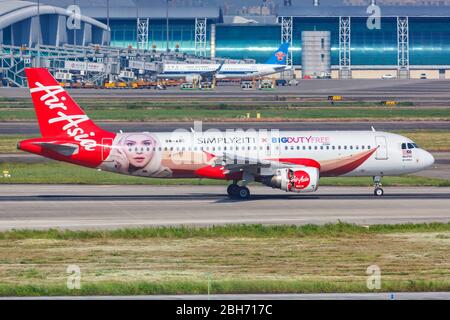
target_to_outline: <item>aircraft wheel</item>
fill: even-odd
[[[384,190],[381,188],[376,188],[374,191],[374,195],[379,197],[384,195]]]
[[[239,195],[238,193],[239,199],[244,200],[249,199],[250,197],[250,190],[246,187],[240,187],[239,190]]]
[[[227,189],[228,196],[231,198],[238,196],[240,187],[236,184],[230,184]]]

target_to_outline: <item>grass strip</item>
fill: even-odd
[[[432,120],[450,120],[450,108],[413,108],[407,107],[393,108],[389,107],[369,108],[344,108],[336,107],[332,108],[286,107],[249,108],[246,106],[237,106],[232,108],[208,107],[194,107],[185,106],[177,108],[125,108],[121,107],[100,109],[101,108],[86,109],[87,113],[91,119],[99,121],[105,120],[120,121],[192,121],[196,120],[209,121],[221,121],[230,120],[245,119],[248,112],[252,118],[256,118],[256,113],[261,113],[261,120],[279,120],[302,121],[309,119],[313,120],[322,119],[329,119],[344,120],[348,119],[357,120],[419,120],[423,119]],[[35,121],[35,111],[31,108],[15,108],[5,109],[0,109],[0,121]]]
[[[33,230],[25,229],[0,232],[0,240],[13,240],[36,239],[58,240],[121,239],[150,239],[154,238],[173,239],[204,238],[286,238],[323,237],[344,237],[375,234],[406,233],[450,232],[450,223],[387,224],[364,226],[342,222],[319,225],[312,224],[302,225],[265,225],[259,224],[223,225],[206,227],[172,226],[115,229],[111,230],[83,230],[79,231],[55,229],[41,230]]]
[[[20,163],[8,162],[0,163],[0,173],[7,170],[11,176],[10,178],[4,178],[0,175],[0,184],[73,184],[96,185],[227,185],[228,181],[204,179],[165,179],[136,177],[91,169],[61,162],[52,161],[44,163]],[[407,176],[389,177],[383,177],[383,186],[423,186],[446,187],[450,187],[450,180],[423,177],[408,175]],[[320,180],[320,186],[372,186],[373,182],[371,177],[335,177],[329,178],[325,177]]]
[[[450,287],[449,261],[450,223],[383,225],[366,227],[345,223],[326,224],[328,225],[284,226],[238,225],[208,227],[161,227],[98,231],[77,231],[49,230],[41,231],[17,230],[0,233],[0,296],[83,295],[197,294],[207,294],[209,283],[212,294],[240,293],[302,293],[335,292],[372,292],[367,287],[367,268],[372,265],[380,266],[381,274],[381,292],[414,291],[449,291]],[[66,284],[69,276],[66,272],[68,265],[78,265],[81,271],[81,290],[68,290]]]

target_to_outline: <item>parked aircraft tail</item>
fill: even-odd
[[[290,44],[288,43],[283,43],[272,55],[266,62],[266,64],[271,64],[286,65],[286,61]]]

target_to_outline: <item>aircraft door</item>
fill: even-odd
[[[382,136],[376,136],[375,139],[377,149],[376,154],[376,159],[379,160],[387,160],[388,158],[388,150],[386,137]]]

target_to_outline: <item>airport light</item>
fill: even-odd
[[[77,30],[75,26],[74,28],[74,46],[76,46],[77,45],[76,40],[76,30]],[[76,4],[76,0],[74,0],[73,3],[74,7]]]
[[[37,58],[38,56],[37,63],[37,67],[40,67],[40,55],[41,57],[40,50],[40,42],[41,32],[40,15],[40,0],[38,0],[37,3],[37,10],[38,28],[38,32],[37,49]]]
[[[166,0],[166,51],[169,52],[169,1],[171,0]]]
[[[107,2],[107,27],[109,34],[109,38],[108,40],[110,44],[111,42],[111,38],[110,21],[110,13],[109,11],[110,7],[109,9],[110,4],[109,0],[105,1]]]

